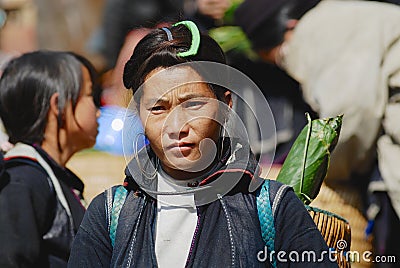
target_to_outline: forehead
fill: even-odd
[[[214,93],[199,74],[193,69],[187,66],[175,67],[166,69],[162,68],[156,69],[149,73],[145,79],[145,82],[142,88],[142,99],[146,99],[164,96],[178,95],[193,93],[197,95],[208,97],[214,97]]]

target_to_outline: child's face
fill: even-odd
[[[181,81],[202,81],[198,73],[189,67],[183,67],[170,70],[156,69],[147,76],[140,102],[140,117],[151,146],[162,164],[164,169],[171,174],[175,171],[200,172],[212,164],[215,158],[216,150],[215,150],[220,131],[220,125],[217,121],[219,112],[219,103],[214,93],[205,82],[197,82],[176,86]],[[155,79],[148,80],[156,74]]]
[[[83,81],[78,100],[74,111],[73,111],[71,102],[68,106],[66,110],[66,114],[69,134],[69,139],[71,139],[71,144],[74,148],[73,147],[74,151],[79,151],[79,150],[92,147],[95,143],[98,132],[98,126],[97,119],[101,113],[95,105],[92,94],[92,83],[89,72],[86,67],[82,67]]]

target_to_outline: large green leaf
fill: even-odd
[[[303,129],[295,141],[278,175],[276,180],[285,184],[292,186],[297,196],[307,205],[317,196],[323,181],[326,176],[327,170],[329,165],[330,155],[337,143],[342,123],[342,115],[332,118],[311,120],[307,113],[308,123]]]

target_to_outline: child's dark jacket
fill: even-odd
[[[85,210],[80,201],[81,194],[84,186],[81,180],[69,170],[61,167],[40,148],[35,146],[36,150],[52,169],[59,182],[71,212],[71,216],[67,215],[57,198],[54,187],[46,172],[35,160],[27,158],[2,161],[0,181],[0,267],[66,267],[73,239],[83,218]]]

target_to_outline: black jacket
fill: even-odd
[[[207,185],[226,179],[234,179],[239,174],[239,179],[228,192],[218,186],[212,187],[216,194],[220,191],[223,195],[213,201],[197,206],[198,222],[187,261],[187,267],[269,267],[269,263],[257,260],[260,252],[264,251],[264,242],[262,238],[257,211],[255,191],[250,191],[254,185],[260,185],[258,177],[254,175],[258,168],[253,158],[245,159],[240,156],[250,148],[243,146],[231,154],[236,156],[234,163],[228,164],[233,158],[225,156],[216,170],[201,183]],[[155,225],[157,213],[157,200],[149,193],[156,183],[146,183],[146,179],[142,175],[135,159],[129,164],[126,172],[127,176],[125,185],[130,191],[122,208],[119,220],[114,249],[111,245],[109,237],[104,194],[98,195],[90,205],[74,242],[68,267],[157,267],[157,262],[155,254]],[[275,227],[276,231],[275,250],[289,252],[295,250],[300,253],[304,251],[315,251],[318,256],[324,251],[329,251],[326,244],[304,206],[288,186],[280,194],[275,213]],[[279,267],[337,267],[336,263],[325,258],[319,263],[279,263]],[[271,192],[276,193],[281,184],[271,181]],[[202,192],[195,193],[195,202],[203,199]],[[146,188],[148,192],[142,189]]]
[[[70,209],[72,217],[69,217],[57,198],[54,188],[46,172],[36,161],[26,158],[16,158],[2,162],[0,184],[0,267],[66,267],[73,238],[83,218],[85,210],[80,201],[84,186],[81,180],[69,170],[60,166],[53,160],[40,148],[35,145],[35,148],[46,162],[50,165],[60,184]]]

